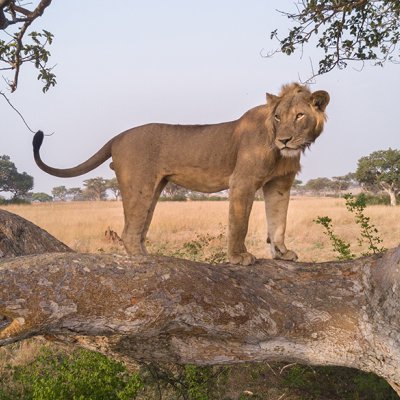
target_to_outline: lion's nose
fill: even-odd
[[[278,138],[279,142],[280,142],[284,145],[285,145],[292,139],[292,135],[291,137],[282,138]]]

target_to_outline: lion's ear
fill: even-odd
[[[324,112],[326,108],[329,103],[330,99],[328,92],[321,90],[312,93],[311,98],[311,104],[321,111]]]
[[[269,93],[266,93],[266,96],[267,104],[271,105],[272,104],[276,103],[279,99],[279,97]]]

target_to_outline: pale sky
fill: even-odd
[[[9,97],[35,131],[41,129],[46,133],[56,132],[53,136],[45,138],[41,153],[44,161],[54,167],[71,167],[87,159],[112,137],[128,128],[150,122],[184,123],[215,123],[237,119],[247,110],[265,102],[265,92],[277,93],[282,84],[308,78],[311,73],[310,56],[317,66],[317,50],[307,47],[301,59],[300,53],[289,57],[278,54],[271,58],[263,58],[259,52],[275,49],[276,43],[270,40],[270,32],[277,27],[284,33],[289,27],[289,21],[275,10],[294,10],[294,0],[204,1],[200,2],[177,0],[119,0],[112,2],[101,0],[55,0],[34,28],[44,27],[55,35],[54,43],[50,48],[58,84],[44,95],[31,67],[23,68],[18,91]],[[361,73],[352,67],[317,78],[312,90],[325,89],[331,94],[331,102],[327,109],[328,119],[324,132],[302,159],[302,173],[297,177],[305,182],[311,178],[339,176],[355,171],[358,159],[376,150],[400,147],[399,116],[400,66],[391,64],[382,68],[365,65]],[[50,176],[39,170],[32,157],[32,136],[15,112],[0,97],[0,154],[8,154],[19,170],[33,175],[35,180],[34,192],[50,192],[54,186],[80,187],[84,179],[100,176],[110,178],[114,176],[107,163],[88,174],[78,178],[63,179]]]

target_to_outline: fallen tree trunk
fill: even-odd
[[[385,378],[400,395],[400,247],[383,255],[359,259],[349,262],[307,263],[261,260],[255,266],[210,265],[163,257],[135,257],[65,253],[21,257],[0,260],[0,340],[0,346],[36,335],[40,335],[95,350],[123,360],[203,364],[226,364],[272,360],[291,361],[317,365],[340,365],[373,372]]]

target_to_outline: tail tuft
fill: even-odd
[[[43,132],[39,130],[40,131],[37,131],[33,138],[33,143],[32,141],[34,155],[35,154],[39,153],[39,150],[42,144],[44,136]]]

